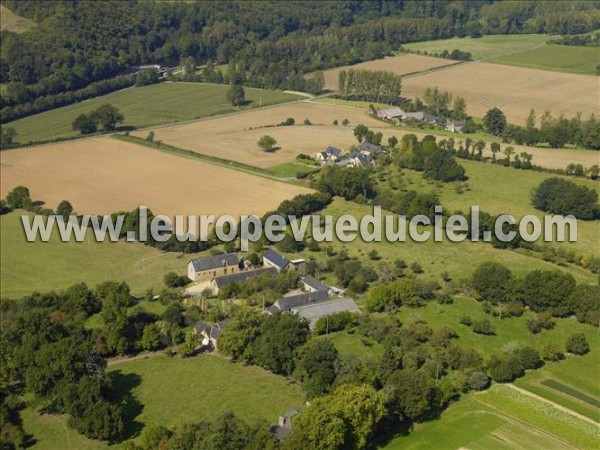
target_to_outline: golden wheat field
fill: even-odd
[[[263,214],[277,207],[281,201],[309,191],[303,188],[203,162],[171,155],[134,144],[108,138],[92,138],[38,147],[6,151],[2,152],[0,175],[1,179],[0,188],[2,196],[19,184],[30,188],[32,199],[44,201],[46,207],[55,209],[59,202],[65,199],[70,201],[78,213],[91,214],[106,214],[122,210],[131,210],[141,205],[147,205],[154,213],[172,216],[176,214]]]
[[[178,147],[263,168],[293,161],[299,153],[313,154],[331,145],[346,149],[356,142],[353,133],[353,127],[360,123],[373,127],[380,127],[385,124],[369,116],[366,110],[358,108],[308,102],[298,102],[291,104],[267,108],[177,125],[154,129],[155,140]],[[266,153],[258,147],[257,142],[262,135],[269,135],[275,138],[279,149],[273,152]],[[296,125],[292,126],[271,127],[289,118],[294,118]],[[148,130],[131,133],[136,136],[144,137],[148,134]],[[350,121],[349,126],[342,126],[343,118]],[[309,119],[312,125],[304,125],[304,119]],[[333,126],[334,119],[338,120],[339,126]]]
[[[524,124],[532,108],[537,111],[538,122],[544,111],[549,111],[556,117],[562,114],[569,118],[580,112],[586,117],[593,113],[597,115],[600,111],[600,78],[592,75],[580,75],[485,63],[467,63],[428,73],[409,77],[404,80],[402,96],[410,98],[421,97],[426,88],[435,86],[451,92],[454,96],[462,96],[466,100],[468,113],[476,117],[483,117],[488,110],[494,107],[501,108],[510,123]]]
[[[339,74],[341,70],[355,69],[370,70],[384,70],[393,72],[398,75],[403,75],[430,70],[439,67],[455,64],[457,62],[451,60],[413,54],[400,54],[400,55],[388,57],[381,59],[364,62],[349,66],[340,67],[324,71],[325,85],[325,89],[337,90]]]

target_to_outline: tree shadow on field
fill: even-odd
[[[136,127],[131,125],[122,125],[124,126],[119,126],[115,128],[115,131],[120,132],[128,132],[136,130]]]
[[[45,201],[39,200],[35,200],[37,201],[33,201],[31,204],[32,207],[41,207],[45,205],[46,204]]]
[[[123,415],[123,423],[124,427],[123,436],[123,440],[127,440],[135,437],[139,435],[144,426],[141,422],[135,420],[143,410],[144,406],[132,393],[133,389],[141,384],[142,378],[136,374],[124,374],[119,370],[110,372],[110,376],[118,396],[124,402]]]

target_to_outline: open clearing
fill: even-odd
[[[446,50],[450,52],[455,49],[471,53],[473,59],[485,59],[527,50],[545,43],[552,37],[538,34],[527,34],[525,35],[489,35],[478,38],[468,37],[426,41],[403,44],[403,47],[412,51],[416,51],[432,53],[440,53]]]
[[[122,210],[131,210],[145,204],[155,213],[171,216],[177,214],[263,214],[277,206],[280,202],[308,190],[299,187],[198,161],[170,155],[134,144],[110,138],[93,138],[37,147],[6,151],[2,152],[0,195],[4,196],[17,185],[29,186],[33,200],[43,200],[49,208],[55,208],[62,199],[69,199],[78,213],[91,214],[108,214]]]
[[[117,243],[108,242],[98,243],[88,235],[84,242],[61,242],[56,230],[48,243],[30,243],[25,240],[19,211],[0,217],[0,240],[1,250],[0,294],[1,298],[18,298],[36,292],[59,291],[79,282],[86,282],[91,288],[104,281],[124,281],[129,284],[134,295],[142,295],[149,288],[159,291],[164,287],[163,276],[169,272],[175,272],[181,275],[185,275],[187,261],[207,254],[187,254],[182,257],[176,253],[166,253],[140,243],[121,241]]]
[[[171,428],[177,425],[205,420],[212,421],[221,413],[231,411],[246,422],[266,429],[289,409],[302,407],[304,397],[300,386],[288,383],[286,379],[259,368],[232,363],[218,356],[202,355],[194,358],[176,359],[160,356],[149,359],[121,363],[111,367],[109,373],[114,379],[118,388],[123,392],[131,391],[138,405],[132,404],[128,409],[129,413],[125,423],[125,433],[139,441],[138,435],[147,425],[162,425]],[[102,442],[87,439],[66,425],[67,416],[38,415],[30,406],[22,414],[25,430],[37,441],[32,448],[42,450],[108,449],[114,447]]]
[[[400,55],[359,63],[354,65],[335,68],[324,71],[325,83],[325,89],[337,90],[340,71],[351,69],[374,70],[384,70],[393,72],[398,75],[405,75],[429,70],[446,65],[456,64],[456,61],[445,59],[412,54],[398,54]]]
[[[17,33],[21,33],[32,27],[36,25],[33,21],[17,15],[3,5],[0,5],[0,32],[5,30]]]
[[[369,117],[366,110],[309,102],[298,102],[288,105],[283,105],[216,118],[212,118],[184,124],[154,129],[155,140],[177,147],[190,150],[263,168],[270,167],[293,161],[299,153],[313,154],[324,149],[329,145],[345,148],[357,143],[352,131],[359,122],[374,127],[388,126],[381,122]],[[258,147],[257,142],[262,135],[269,135],[275,138],[280,149],[270,153],[265,152]],[[292,126],[272,127],[290,117],[294,118],[296,125]],[[132,133],[133,136],[145,137],[149,131],[145,130]],[[345,117],[351,123],[345,127],[340,124]],[[313,125],[303,125],[305,119],[309,119]],[[340,125],[332,126],[333,120],[337,119]]]
[[[80,133],[72,131],[72,121],[81,114],[86,114],[106,103],[117,106],[126,119],[120,126],[134,128],[185,121],[237,111],[238,109],[226,101],[227,85],[192,83],[170,83],[166,82],[148,86],[128,88],[78,103],[48,111],[11,122],[7,125],[16,129],[17,134],[16,141],[22,143],[46,141],[59,138],[77,137]],[[299,96],[278,91],[273,91],[251,88],[245,88],[247,104],[241,109],[249,109],[296,100]]]
[[[528,424],[476,400],[480,397],[471,394],[451,405],[447,410],[443,412],[441,418],[424,423],[416,424],[408,435],[396,437],[380,446],[386,449],[405,449],[416,450],[440,448],[440,442],[444,443],[443,448],[452,449],[521,449],[525,448],[533,450],[562,449],[576,449],[577,447],[569,444],[550,434],[532,427]]]
[[[598,77],[587,75],[577,75],[479,62],[459,65],[408,78],[403,82],[403,96],[410,98],[421,97],[426,88],[435,86],[451,92],[455,97],[462,96],[466,100],[468,113],[476,117],[483,117],[488,110],[494,107],[500,108],[506,115],[509,123],[524,124],[531,108],[535,109],[540,118],[544,111],[549,111],[556,117],[562,114],[570,118],[580,111],[586,119],[590,114],[598,114],[599,107],[600,83]]]
[[[556,45],[552,44],[533,49],[498,57],[490,60],[489,62],[525,67],[568,73],[595,75],[597,74],[597,67],[600,63],[600,48],[592,47]]]

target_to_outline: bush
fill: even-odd
[[[539,210],[556,214],[567,215],[572,215],[579,219],[586,220],[592,220],[599,215],[598,196],[596,191],[587,187],[579,185],[571,181],[556,177],[550,178],[542,182],[533,193],[532,198],[533,205]]]
[[[522,363],[518,357],[514,355],[493,355],[488,363],[489,373],[493,380],[499,382],[511,382],[518,377],[522,376],[524,373],[524,368]]]
[[[475,371],[468,377],[468,384],[470,389],[479,391],[484,390],[488,388],[490,384],[490,380],[488,376],[483,372],[479,371]]]
[[[340,331],[357,324],[357,316],[353,313],[347,311],[338,313],[326,317],[322,317],[318,319],[315,325],[314,332],[317,334],[325,334],[328,332]]]
[[[175,288],[185,286],[189,281],[186,276],[179,276],[174,272],[170,272],[164,275],[164,285],[170,288]]]
[[[566,348],[567,352],[572,353],[578,355],[583,355],[589,352],[590,348],[586,338],[583,333],[572,333],[568,338],[566,342]]]
[[[491,322],[487,319],[483,319],[483,320],[472,322],[472,331],[478,334],[489,335],[495,335],[495,328]]]
[[[471,326],[473,322],[472,321],[471,317],[467,315],[463,315],[460,319],[459,322],[464,325],[469,326]]]
[[[564,352],[557,343],[551,341],[544,345],[541,350],[541,354],[542,358],[546,361],[558,361],[564,359]]]
[[[521,361],[525,369],[535,369],[539,368],[542,364],[540,354],[537,350],[529,346],[527,346],[522,348],[517,351],[517,355]]]

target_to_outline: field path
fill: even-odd
[[[561,411],[571,415],[596,426],[600,425],[599,423],[590,418],[580,414],[568,408],[542,397],[527,390],[519,387],[511,383],[504,385],[508,387],[523,394],[531,397],[537,400],[545,403]]]

